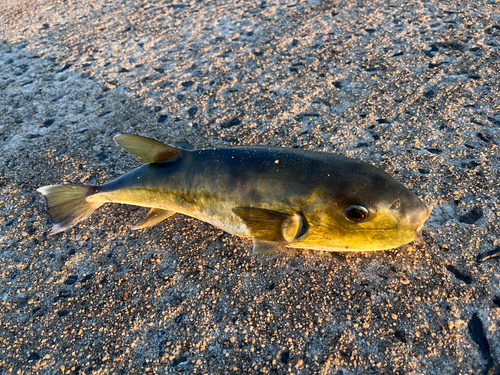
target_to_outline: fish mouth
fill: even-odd
[[[419,228],[418,227],[415,233],[415,240],[419,239],[422,235],[423,227],[424,224],[422,223]]]
[[[429,217],[432,210],[432,206],[427,206],[426,204],[426,214],[420,219],[420,223],[415,232],[415,239],[417,239],[421,237],[422,235],[423,227],[425,223]]]

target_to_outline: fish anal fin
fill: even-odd
[[[233,209],[233,212],[241,218],[245,223],[250,231],[250,235],[254,238],[254,254],[263,254],[272,252],[302,237],[306,232],[306,224],[302,214],[297,213],[293,214],[287,214],[265,209],[250,207],[238,207]]]
[[[164,209],[152,208],[149,212],[145,218],[131,228],[131,230],[137,230],[142,229],[153,226],[175,214],[175,211],[165,210]]]
[[[164,144],[156,140],[138,135],[128,134],[118,134],[113,138],[117,144],[121,146],[138,158],[143,163],[154,163],[166,161],[174,161],[181,157],[183,150],[175,147]]]
[[[254,239],[253,255],[267,255],[273,253],[286,245],[286,243],[281,242],[263,241],[258,239]]]

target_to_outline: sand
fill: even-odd
[[[273,1],[8,1],[0,1],[0,373],[39,374],[359,374],[498,374],[500,350],[499,202],[500,82],[500,3],[496,1]],[[330,152],[361,159],[383,168],[435,208],[419,240],[397,249],[377,252],[339,253],[285,249],[270,256],[252,256],[250,243],[197,220],[177,214],[156,227],[135,233],[128,228],[143,218],[146,209],[116,205],[102,206],[91,218],[62,234],[48,236],[50,225],[44,200],[35,190],[40,186],[58,183],[102,184],[138,166],[137,160],[113,143],[112,136],[124,132],[144,135],[185,148],[238,145],[273,145]]]

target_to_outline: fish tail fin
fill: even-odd
[[[96,187],[92,186],[58,185],[40,187],[37,191],[44,195],[47,203],[48,213],[54,225],[53,226],[50,234],[52,235],[63,231],[73,226],[89,217],[97,208],[104,204],[104,202],[87,202],[86,198],[96,192]]]

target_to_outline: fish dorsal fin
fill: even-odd
[[[153,226],[175,214],[175,211],[166,210],[155,208],[151,208],[151,209],[145,218],[131,228],[131,230],[137,230],[142,229]]]
[[[286,214],[274,211],[264,209],[249,207],[238,207],[233,209],[233,212],[243,220],[249,229],[252,237],[254,238],[254,254],[268,254],[290,243],[303,236],[306,231],[306,224],[302,214]]]
[[[118,134],[113,138],[115,142],[137,157],[142,163],[155,163],[165,161],[173,161],[181,157],[183,150],[172,146],[167,145],[153,139],[137,135],[129,134]]]

